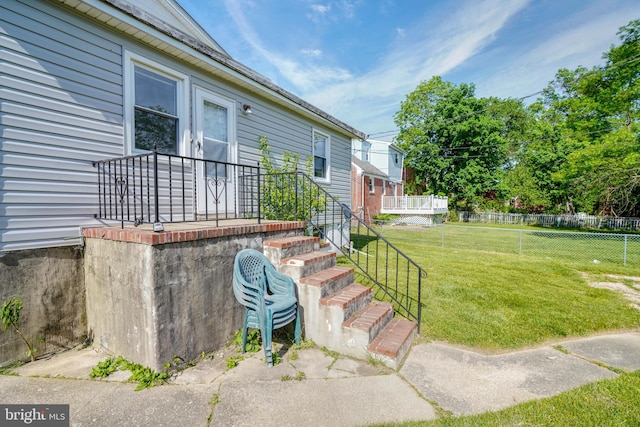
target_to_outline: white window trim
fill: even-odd
[[[327,133],[313,129],[312,130],[312,157],[315,158],[315,135],[317,134],[325,137],[327,141],[325,146],[326,148],[325,158],[326,160],[326,177],[322,178],[314,176],[314,181],[329,184],[331,181],[331,163],[330,158],[331,136]]]
[[[134,80],[134,66],[145,68],[169,78],[176,80],[178,128],[177,154],[181,156],[189,156],[190,127],[189,120],[189,101],[188,97],[189,77],[185,74],[179,72],[147,58],[129,51],[125,50],[124,71],[124,114],[125,136],[124,149],[126,155],[146,153],[147,151],[135,148],[134,139],[134,105],[135,101]]]
[[[369,176],[369,194],[375,194],[375,179],[373,176]]]

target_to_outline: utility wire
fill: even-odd
[[[583,79],[587,78],[588,74],[600,71],[610,71],[636,61],[640,60],[640,54],[638,54],[620,63],[613,64],[605,69],[599,68],[586,71],[577,81],[578,82]],[[482,113],[498,106],[497,104],[494,104],[476,112],[472,112],[449,119],[446,121],[452,121],[474,116]],[[399,128],[394,130],[384,131],[371,134],[368,136],[374,136],[376,135],[380,137],[393,135],[399,133]],[[543,93],[545,89],[515,99],[522,101],[523,100]],[[508,101],[511,98],[507,98]]]

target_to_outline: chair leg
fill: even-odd
[[[295,340],[296,345],[300,345],[301,337],[301,326],[299,308],[297,308],[296,311],[295,330],[294,328]]]
[[[268,366],[273,366],[272,349],[272,333],[273,323],[272,316],[268,314],[265,324],[264,330],[261,331],[264,351],[266,362]]]
[[[246,350],[247,331],[248,327],[247,325],[248,323],[248,317],[249,313],[248,310],[245,310],[245,314],[244,319],[242,334],[242,354],[244,354]]]

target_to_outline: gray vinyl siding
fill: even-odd
[[[403,154],[397,151],[387,143],[374,142],[372,145],[371,154],[371,161],[370,163],[389,176],[389,180],[395,182],[402,182],[402,176]],[[395,159],[396,153],[398,157],[398,163],[396,164]]]
[[[111,41],[108,34],[47,3],[11,1],[2,3],[0,17],[0,55],[2,59],[0,126],[2,150],[0,180],[2,191],[0,198],[0,251],[77,244],[81,225],[98,225],[93,219],[96,208],[96,173],[91,161],[122,155],[122,64],[121,46]]]
[[[247,117],[239,109],[238,116],[238,138],[241,162],[254,165],[260,160],[259,145],[259,138],[264,135],[268,138],[272,155],[278,160],[284,151],[299,153],[302,170],[307,157],[313,156],[312,139],[314,129],[330,136],[331,140],[330,155],[330,164],[331,168],[330,185],[323,184],[332,195],[338,196],[340,200],[349,204],[351,188],[350,183],[350,150],[351,142],[349,137],[333,131],[316,122],[311,121],[266,101],[254,98],[245,103],[251,105],[253,113]]]
[[[402,174],[403,154],[397,151],[390,147],[389,152],[388,160],[389,164],[388,170],[388,174],[391,180],[395,182],[402,182]],[[396,155],[398,160],[396,164]]]
[[[125,49],[189,76],[190,86],[185,92],[191,109],[194,84],[236,101],[238,163],[255,165],[260,158],[258,138],[264,134],[269,138],[272,154],[279,158],[285,150],[299,153],[302,162],[312,154],[312,129],[331,135],[331,183],[326,188],[347,204],[350,200],[350,136],[296,111],[279,105],[252,91],[235,86],[126,37],[52,2],[35,0],[0,2],[0,98],[0,132],[2,149],[0,177],[0,251],[79,244],[80,227],[100,225],[93,217],[98,211],[97,172],[91,162],[124,155],[124,120],[123,114],[124,90],[123,64]],[[241,108],[244,103],[251,105],[254,114],[244,115]],[[192,118],[185,118],[188,128],[192,129]]]

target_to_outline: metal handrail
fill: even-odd
[[[422,281],[427,272],[405,254],[351,211],[349,207],[303,172],[262,174],[259,167],[212,161],[154,152],[93,162],[98,171],[98,218],[108,220],[138,224],[152,223],[162,229],[161,222],[214,221],[239,218],[250,219],[298,220],[306,222],[313,231],[327,241],[344,256],[390,300],[394,302],[397,313],[417,322],[420,332]],[[226,193],[233,191],[234,206],[225,205]],[[204,201],[205,212],[197,211],[198,198]],[[210,203],[215,207],[212,213],[207,210]],[[204,188],[205,194],[198,194],[198,188]]]
[[[306,221],[320,237],[327,241],[337,250],[352,262],[354,266],[392,301],[396,306],[396,312],[417,322],[419,334],[421,315],[422,279],[426,277],[426,271],[399,249],[353,213],[349,207],[303,172],[286,173],[263,175],[262,181],[265,186],[261,192],[263,197],[262,210],[266,219],[293,219]]]
[[[260,207],[260,168],[255,166],[213,161],[190,157],[159,153],[155,151],[147,153],[92,162],[97,169],[98,181],[98,212],[96,218],[121,222],[122,226],[127,222],[137,225],[148,223],[155,224],[194,221],[215,221],[217,227],[220,220],[245,218],[261,220]]]

